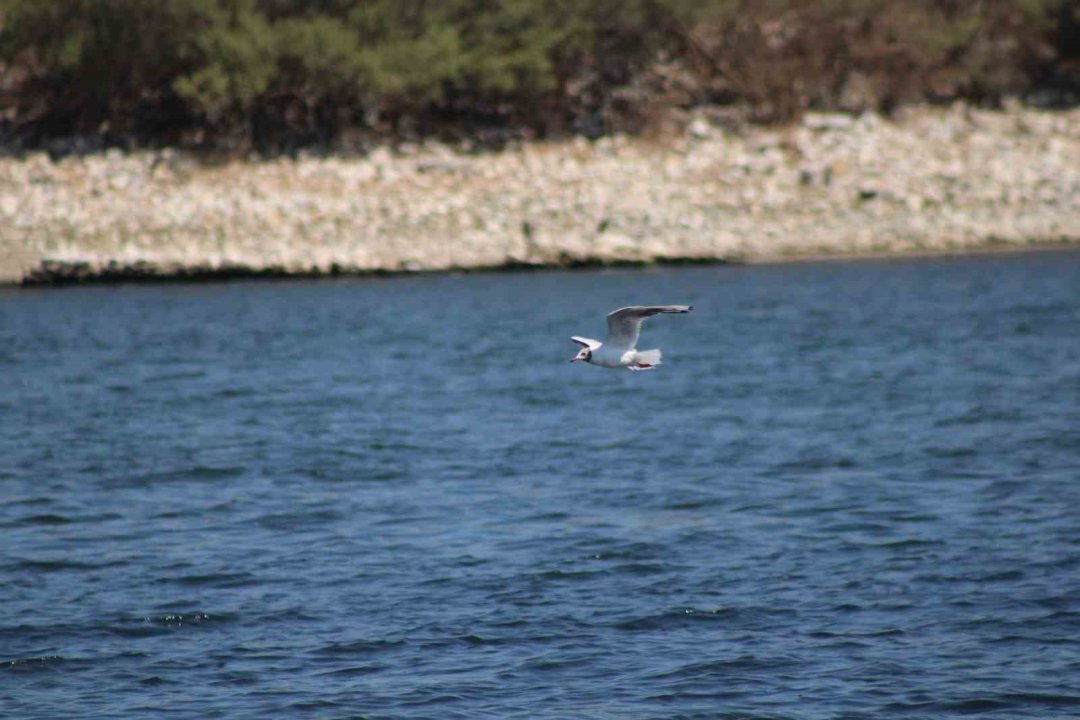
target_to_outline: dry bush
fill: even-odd
[[[685,42],[687,63],[699,102],[744,102],[757,120],[787,120],[806,108],[889,111],[904,102],[966,99],[987,104],[1026,90],[1063,54],[1053,30],[1065,20],[1054,13],[1061,0],[983,0],[975,3],[958,0],[823,0],[816,2],[758,2],[743,0],[729,4],[725,11],[692,27],[684,24],[678,28]]]

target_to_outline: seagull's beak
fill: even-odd
[[[572,363],[575,362],[581,359],[579,356],[575,356],[570,359],[571,364]]]

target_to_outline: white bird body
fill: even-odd
[[[631,306],[615,310],[607,316],[608,328],[608,337],[602,342],[588,338],[577,336],[570,338],[584,348],[570,362],[581,360],[604,368],[625,368],[636,371],[653,369],[661,363],[662,352],[658,349],[640,351],[636,349],[642,323],[644,319],[660,313],[686,313],[692,311],[692,306],[666,305],[668,306]]]

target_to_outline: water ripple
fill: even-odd
[[[358,717],[415,720],[534,717],[716,720],[982,716],[1020,720],[1077,715],[1080,621],[1078,513],[1080,252],[990,258],[408,278],[343,282],[80,288],[5,296],[0,328],[0,406],[6,432],[0,433],[0,704],[4,717],[39,720],[69,717]],[[618,373],[566,363],[567,335],[602,333],[605,309],[652,299],[694,303],[693,315],[649,320],[642,339],[665,350],[665,366],[653,373]]]

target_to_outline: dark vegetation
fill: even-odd
[[[42,147],[58,153],[106,147],[173,146],[229,151],[290,152],[301,148],[359,150],[376,141],[434,137],[468,140],[480,147],[497,147],[513,138],[643,131],[697,106],[759,122],[787,121],[806,109],[891,110],[907,102],[965,100],[990,105],[1012,95],[1043,105],[1070,104],[1080,99],[1080,2],[1074,0],[231,0],[0,0],[0,142],[9,152]]]

